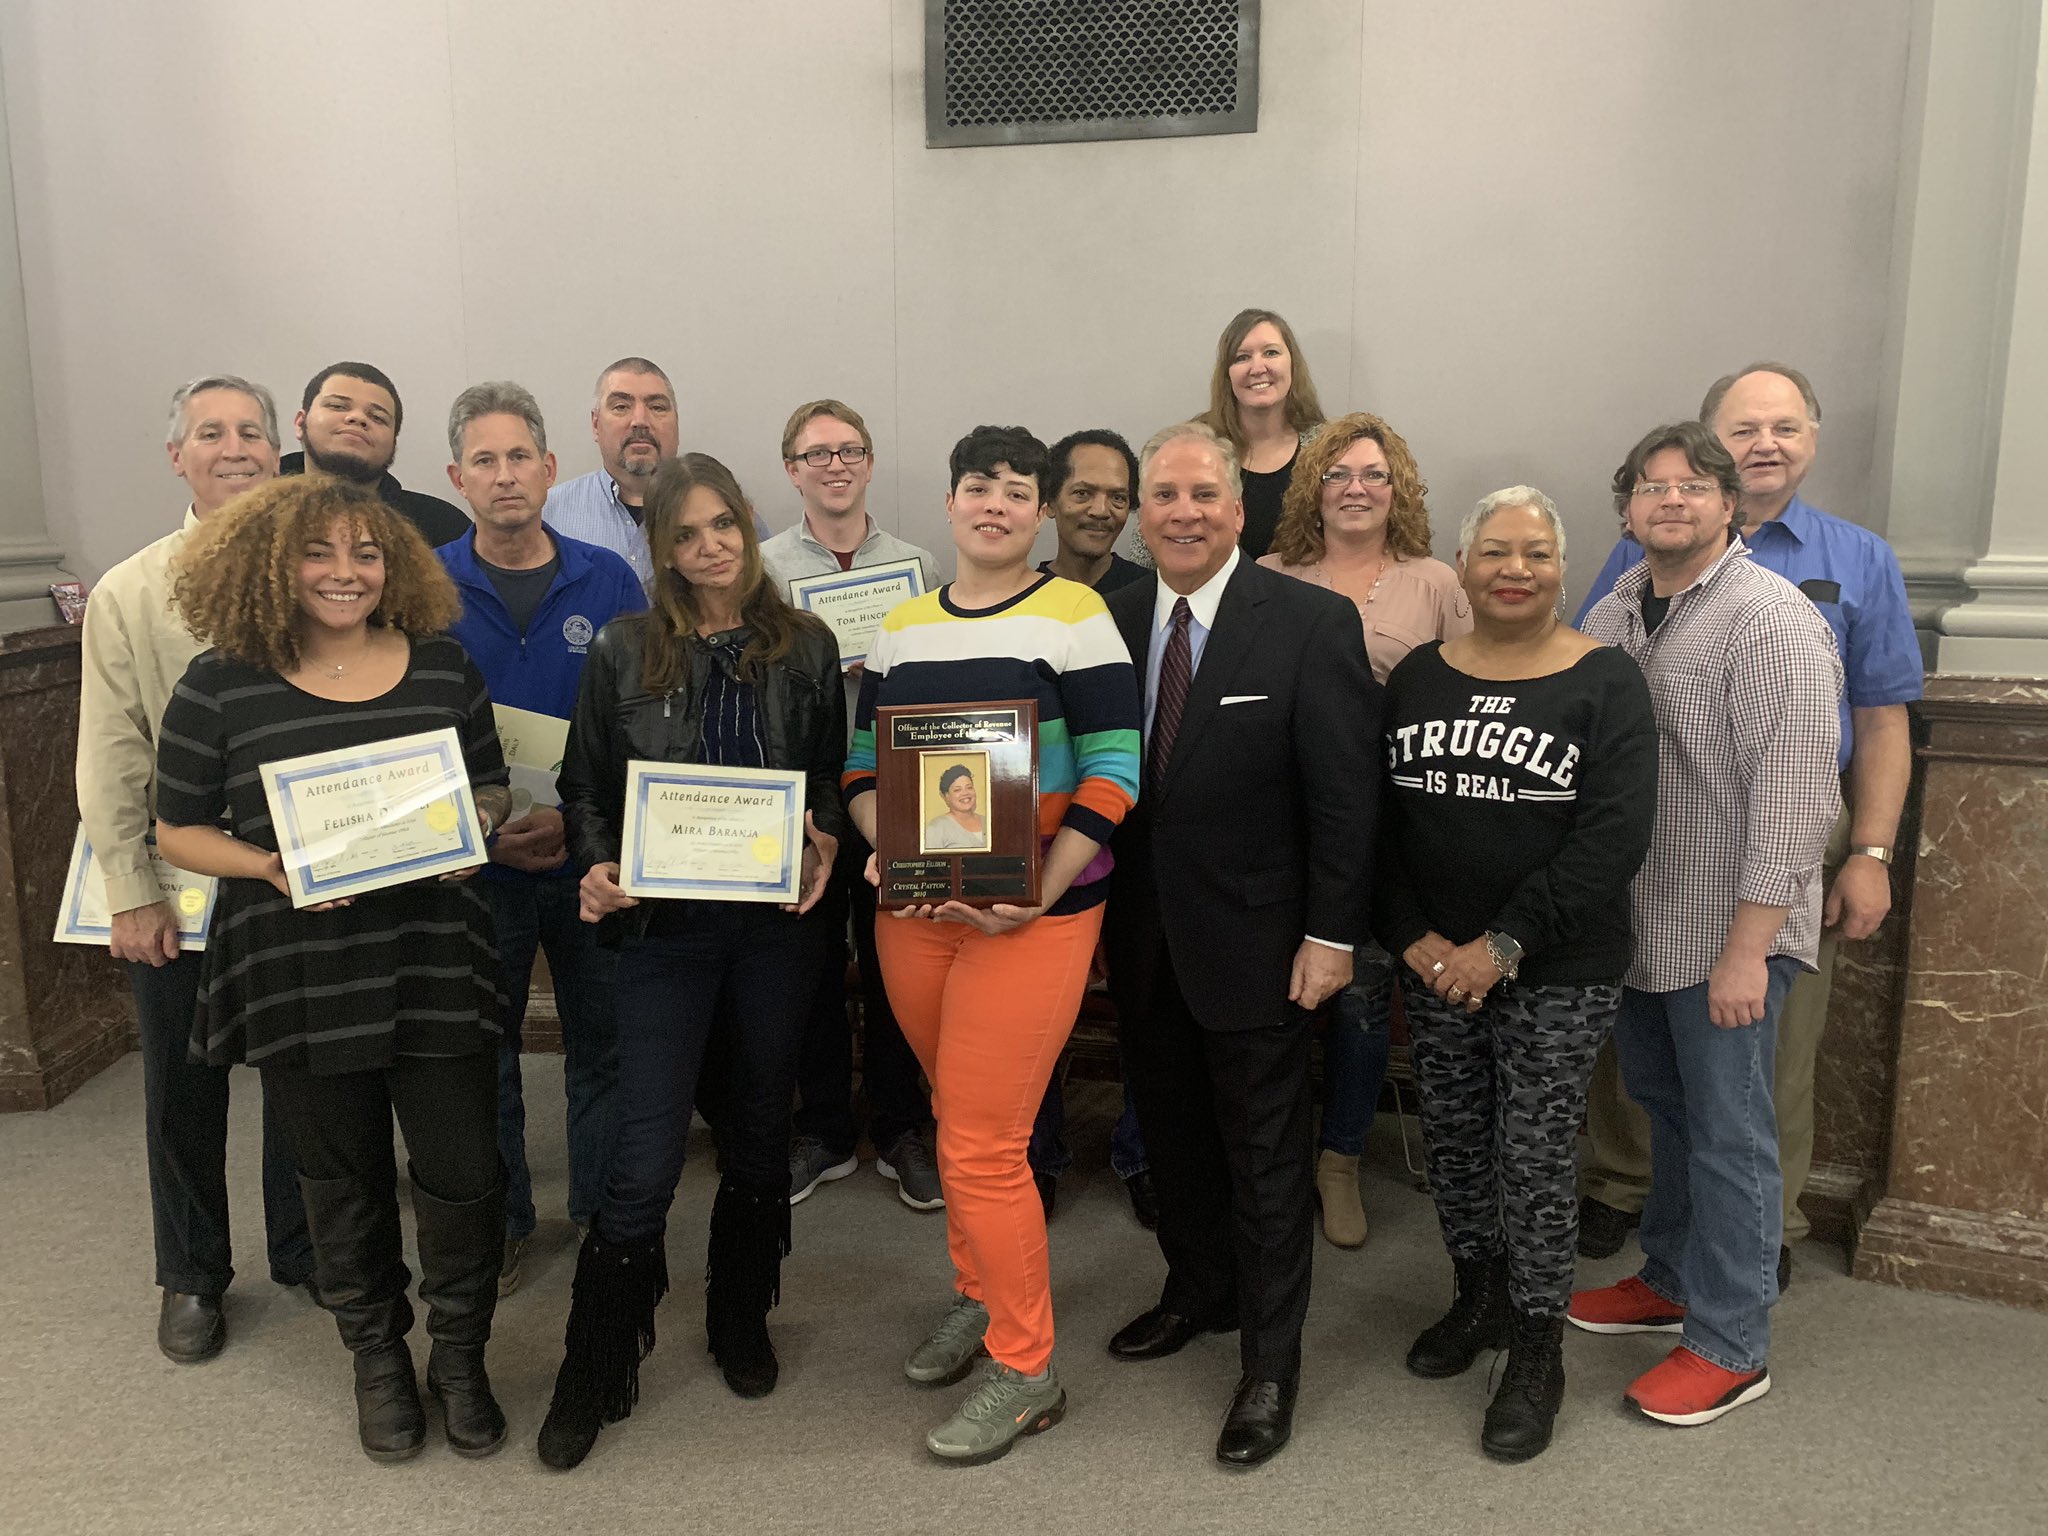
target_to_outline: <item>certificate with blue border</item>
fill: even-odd
[[[619,885],[632,897],[790,903],[798,900],[804,842],[805,776],[801,771],[717,767],[636,760],[628,762]]]
[[[482,865],[488,858],[459,737],[452,726],[438,730],[264,764],[260,772],[294,906],[302,907]]]
[[[791,604],[822,619],[833,631],[838,642],[842,668],[865,662],[884,616],[903,601],[922,595],[925,589],[922,563],[914,559],[857,567],[852,570],[791,579],[789,583]]]
[[[112,914],[108,911],[103,870],[82,827],[77,830],[53,940],[64,943],[102,945],[110,943]],[[181,951],[204,951],[218,890],[217,880],[178,869],[161,858],[151,837],[147,842],[160,900],[168,906],[177,920]]]

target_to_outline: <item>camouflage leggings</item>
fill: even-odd
[[[1402,975],[1428,1176],[1447,1248],[1455,1259],[1483,1259],[1506,1251],[1512,1302],[1528,1314],[1563,1317],[1573,1282],[1577,1218],[1575,1147],[1595,1055],[1613,1023],[1621,990],[1616,986],[1536,986],[1500,981],[1476,1015],[1442,1001],[1413,974]]]

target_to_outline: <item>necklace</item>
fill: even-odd
[[[1368,607],[1374,602],[1387,569],[1388,555],[1383,548],[1376,570],[1374,579],[1365,597],[1361,600],[1355,600],[1360,608]],[[1312,573],[1318,584],[1334,588],[1319,560],[1312,569]]]

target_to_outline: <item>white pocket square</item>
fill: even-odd
[[[1264,701],[1270,697],[1269,695],[1234,695],[1221,698],[1220,706]]]

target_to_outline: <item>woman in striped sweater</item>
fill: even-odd
[[[1137,795],[1141,706],[1134,668],[1100,597],[1087,587],[1031,569],[1030,553],[1045,516],[1046,449],[1021,428],[979,427],[954,447],[947,510],[959,564],[954,582],[892,610],[866,664],[845,780],[849,811],[871,844],[876,833],[875,718],[878,705],[963,704],[1032,697],[1038,714],[1041,906],[976,909],[957,903],[906,911],[877,926],[879,956],[891,1004],[933,1087],[940,1168],[957,1293],[941,1324],[905,1362],[910,1379],[934,1385],[958,1380],[984,1351],[991,1359],[981,1386],[926,1441],[933,1455],[956,1463],[990,1460],[1064,1416],[1065,1396],[1051,1365],[1053,1338],[1044,1216],[1025,1157],[1033,1116],[1076,1015],[1101,926],[1110,835]]]

